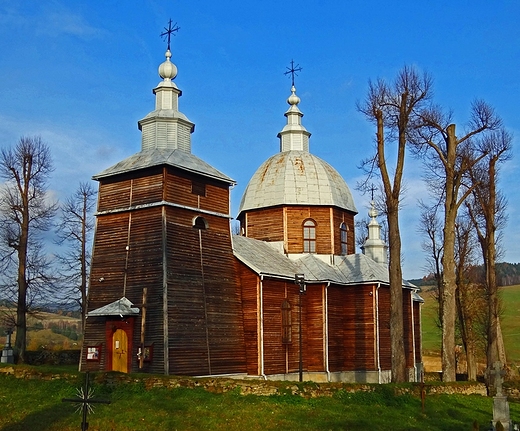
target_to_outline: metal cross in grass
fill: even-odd
[[[85,382],[83,386],[77,390],[77,397],[73,398],[63,398],[61,402],[68,402],[75,403],[77,407],[76,411],[80,412],[81,410],[82,415],[82,419],[81,430],[84,431],[88,430],[87,414],[93,413],[93,407],[91,404],[99,403],[104,404],[110,404],[110,401],[93,398],[93,390],[90,386],[89,372],[87,371],[85,374]]]
[[[172,33],[175,37],[175,32],[179,31],[180,29],[181,28],[177,26],[177,23],[173,24],[173,28],[172,25],[172,21],[170,18],[167,29],[165,26],[164,29],[165,31],[161,33],[161,38],[162,36],[165,40],[167,37],[167,49],[170,50],[170,43]]]

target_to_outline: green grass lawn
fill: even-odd
[[[471,430],[474,421],[478,422],[481,430],[487,430],[492,416],[492,398],[475,395],[427,395],[425,410],[422,414],[420,398],[410,395],[395,396],[392,385],[380,385],[375,387],[373,392],[350,393],[340,389],[335,396],[306,399],[296,395],[258,396],[249,395],[243,396],[238,391],[216,394],[200,389],[177,388],[173,389],[158,388],[146,390],[142,383],[128,383],[112,387],[105,385],[94,385],[96,397],[111,400],[111,405],[97,405],[93,414],[89,415],[89,431],[102,430],[120,431],[135,430],[318,430]],[[81,381],[20,379],[7,375],[0,375],[0,429],[4,431],[57,430],[64,431],[80,429],[81,417],[70,403],[62,403],[62,398],[74,396],[77,387],[81,386]],[[512,421],[520,421],[520,403],[510,403]]]
[[[501,324],[508,362],[511,363],[520,364],[520,284],[514,286],[502,287],[499,291],[502,305]],[[422,310],[422,324],[423,350],[425,354],[434,352],[440,355],[441,343],[441,332],[437,325],[436,319],[437,315],[437,304],[431,292],[423,292],[422,295],[425,300]]]

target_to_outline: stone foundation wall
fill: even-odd
[[[339,391],[353,392],[362,391],[374,391],[379,385],[373,384],[320,383],[312,382],[271,381],[251,379],[243,380],[227,377],[212,377],[198,378],[149,375],[151,376],[134,375],[112,372],[105,373],[93,373],[95,383],[113,386],[124,384],[141,384],[147,389],[158,387],[175,388],[183,387],[188,388],[201,388],[214,393],[220,393],[235,391],[243,395],[257,395],[261,396],[278,395],[296,395],[309,398],[332,396]],[[37,368],[20,366],[2,365],[0,369],[0,374],[12,375],[18,378],[47,380],[56,379],[63,379],[71,381],[71,384],[77,385],[80,373],[58,373],[40,372]],[[425,385],[426,394],[475,394],[486,396],[486,388],[484,384],[463,382],[452,384],[433,383]],[[412,394],[420,396],[420,384],[406,384],[401,386],[396,386],[395,391],[399,394]]]

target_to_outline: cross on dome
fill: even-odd
[[[171,37],[172,33],[175,37],[175,33],[179,31],[180,29],[176,22],[173,26],[172,28],[172,22],[171,18],[170,18],[167,29],[165,26],[164,29],[165,31],[161,33],[161,37],[163,37],[163,41],[167,39],[167,48],[168,52],[170,49],[170,45]]]
[[[298,63],[295,67],[294,64],[294,60],[291,60],[291,67],[286,67],[287,71],[283,73],[286,75],[291,74],[292,83],[292,87],[296,86],[295,85],[294,77],[299,75],[296,73],[299,72],[303,69],[302,68]]]

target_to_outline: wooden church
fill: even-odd
[[[361,254],[355,254],[354,217],[357,213],[349,187],[333,167],[309,152],[309,133],[304,127],[294,84],[289,97],[285,128],[279,133],[280,151],[262,164],[250,180],[239,208],[240,235],[231,236],[230,189],[235,181],[191,153],[191,136],[195,125],[179,110],[178,101],[181,92],[173,81],[178,72],[168,48],[165,61],[158,67],[162,80],[154,90],[156,108],[138,123],[142,136],[141,151],[94,176],[100,184],[88,299],[88,310],[80,369],[96,371],[144,372],[196,376],[228,376],[294,380],[388,382],[391,378],[390,329],[390,301],[385,247],[373,206],[370,212],[369,234]],[[403,282],[403,297],[406,359],[410,381],[416,380],[422,368],[420,313],[421,300],[414,286]]]

